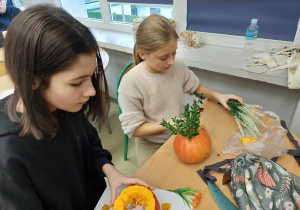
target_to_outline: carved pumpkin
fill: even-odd
[[[180,160],[186,163],[199,163],[203,161],[204,159],[210,155],[212,148],[212,143],[210,138],[206,131],[202,130],[201,130],[198,135],[188,140],[185,136],[179,135],[176,136],[173,145],[174,151]]]
[[[152,191],[147,188],[143,186],[139,186],[135,185],[136,186],[130,186],[122,190],[122,191],[115,201],[114,204],[113,210],[126,210],[126,208],[130,203],[134,206],[140,205],[146,207],[146,210],[160,210],[160,206],[158,201],[155,195]]]

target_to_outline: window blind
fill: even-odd
[[[223,34],[245,36],[246,30],[249,25],[252,18],[257,18],[259,29],[258,37],[262,38],[289,41],[293,41],[297,28],[297,24],[300,17],[300,0],[187,0],[187,29],[190,30]]]

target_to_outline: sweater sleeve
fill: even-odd
[[[103,149],[101,141],[98,135],[98,133],[96,129],[88,122],[90,131],[89,140],[91,147],[92,156],[92,160],[97,171],[99,173],[105,176],[105,175],[102,171],[102,167],[107,163],[112,164],[112,158],[111,153],[107,150]]]
[[[122,111],[122,114],[120,114],[119,118],[121,122],[122,128],[127,135],[128,135],[130,139],[133,135],[137,127],[146,122],[146,120],[143,109],[143,97],[141,93],[139,88],[136,87],[135,78],[134,80],[134,75],[129,75],[132,76],[128,78],[126,74],[124,78],[123,78],[118,90],[119,95],[118,100],[120,107]]]
[[[36,209],[38,210],[43,209],[42,203],[37,194],[30,178],[27,171],[23,165],[15,158],[9,157],[10,158],[1,159],[0,162],[0,209],[9,209],[13,210],[22,209]],[[0,153],[4,152],[0,147]],[[3,155],[0,157],[6,157],[9,155]],[[5,148],[5,150],[9,150],[9,148]]]
[[[183,82],[183,88],[184,92],[190,94],[194,94],[194,92],[198,89],[199,85],[199,79],[194,73],[194,72],[189,69],[184,62],[178,59],[179,65],[182,66],[181,69],[184,69]]]

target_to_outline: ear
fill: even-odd
[[[40,78],[36,78],[34,81],[33,88],[32,86],[33,90],[34,90],[38,89],[41,85],[41,79]]]
[[[139,50],[138,49],[138,54],[140,57],[141,58],[144,60],[145,60],[145,53],[143,51]]]

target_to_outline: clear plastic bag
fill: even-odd
[[[238,155],[245,153],[247,153],[262,157],[276,157],[281,156],[287,154],[288,150],[288,145],[285,136],[288,131],[281,126],[279,116],[273,112],[267,111],[262,112],[263,116],[259,116],[259,119],[263,121],[266,127],[260,125],[258,128],[261,134],[257,134],[257,141],[249,144],[243,145],[241,139],[242,137],[240,131],[238,130],[231,135],[228,139],[224,146],[223,153],[229,153],[233,154]],[[245,130],[245,137],[252,137],[249,131]]]

